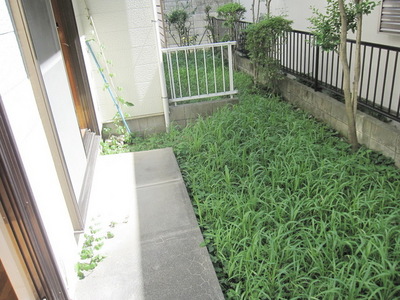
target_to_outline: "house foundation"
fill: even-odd
[[[170,122],[177,125],[180,127],[184,127],[194,122],[199,116],[204,117],[210,116],[222,107],[228,105],[229,107],[238,103],[238,99],[235,98],[218,100],[176,105],[172,105],[169,107],[170,113]],[[137,134],[145,136],[158,133],[165,132],[165,119],[163,114],[157,114],[159,115],[144,116],[132,118],[126,120],[131,131]],[[113,133],[115,133],[115,126],[111,120],[107,122],[103,123],[103,128],[111,128]]]

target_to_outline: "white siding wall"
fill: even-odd
[[[4,0],[0,0],[0,91],[22,160],[25,169],[55,256],[64,281],[72,295],[77,277],[74,270],[74,266],[77,261],[77,247],[74,237],[74,232],[57,175],[50,148],[39,113],[32,86],[26,70],[15,32]],[[17,286],[17,293],[23,295],[25,291],[19,291]],[[29,299],[22,296],[21,299]]]
[[[322,0],[310,0],[306,1],[292,0],[271,0],[271,13],[274,15],[281,15],[285,16],[289,19],[294,21],[292,28],[299,30],[310,31],[309,27],[311,23],[307,20],[312,16],[311,6],[318,8],[321,12],[325,12],[326,1]],[[392,34],[379,32],[379,26],[381,5],[380,3],[370,15],[364,18],[363,37],[363,41],[400,47],[400,34]],[[248,21],[252,21],[252,17],[251,6],[254,0],[235,0],[241,3],[247,8],[246,19]],[[265,5],[265,1],[261,1],[261,12],[265,13],[266,10]],[[349,38],[353,38],[350,34]]]
[[[148,0],[138,0],[132,1],[116,0],[112,1],[104,0],[86,0],[87,7],[93,19],[106,59],[112,63],[107,66],[102,62],[102,68],[109,67],[111,73],[116,74],[113,79],[115,86],[123,89],[120,93],[125,100],[132,102],[135,106],[131,108],[124,108],[125,112],[129,113],[132,117],[163,114],[163,108],[161,98],[161,90],[157,57],[157,44],[152,1]],[[90,58],[93,79],[96,85],[94,94],[98,97],[99,120],[103,122],[112,119],[116,112],[111,98],[107,91],[103,91],[103,83],[98,70],[96,69],[92,59]],[[87,14],[84,1],[76,0],[74,4],[80,34],[84,35],[89,39],[94,37],[93,28],[87,21]],[[100,50],[96,48],[96,55]],[[92,46],[96,44],[91,42]]]

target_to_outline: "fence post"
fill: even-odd
[[[318,81],[319,71],[319,60],[320,48],[317,44],[316,49],[316,55],[314,57],[314,76],[315,76],[314,81],[314,89],[315,91],[319,91],[320,90]]]
[[[229,77],[230,91],[231,93],[234,89],[233,74],[233,52],[232,50],[233,46],[234,45],[230,44],[228,46],[228,54],[229,72]],[[232,95],[229,97],[233,98],[233,95]]]
[[[212,25],[211,25],[213,29],[212,29],[214,34],[213,35],[213,39],[214,37],[213,43],[215,43],[220,40],[220,31],[217,19],[215,18],[217,17],[213,17],[211,18],[212,22],[211,21]]]

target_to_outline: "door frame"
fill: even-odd
[[[45,298],[50,299],[68,299],[68,294],[66,288],[58,270],[56,261],[49,242],[26,174],[11,129],[0,94],[0,203],[2,216],[6,223],[9,224],[11,231],[11,238],[15,240],[16,244],[33,284],[35,290],[41,299]]]
[[[59,36],[60,44],[63,55],[72,95],[79,126],[81,130],[87,129],[99,135],[100,133],[92,97],[87,73],[83,55],[81,43],[72,2],[71,0],[51,0],[52,10],[57,27],[57,31]]]
[[[69,83],[76,115],[83,139],[83,143],[86,154],[87,160],[86,170],[81,192],[78,203],[80,214],[83,224],[85,224],[88,209],[90,192],[98,150],[100,142],[100,131],[99,129],[88,77],[83,55],[81,43],[75,16],[72,0],[50,0],[55,23],[56,26]]]
[[[23,0],[7,0],[16,30],[21,52],[33,91],[38,111],[42,121],[44,131],[49,144],[57,174],[71,220],[73,227],[76,232],[83,232],[84,226],[84,218],[78,203],[78,197],[75,193],[62,148],[53,116],[39,64],[26,18]],[[45,0],[49,5],[51,0]]]

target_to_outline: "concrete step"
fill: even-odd
[[[93,190],[93,197],[89,212],[97,223],[100,219],[106,224],[120,220],[130,220],[117,226],[114,239],[106,241],[104,248],[106,259],[86,278],[78,283],[76,299],[175,299],[223,299],[223,295],[206,247],[200,247],[203,239],[175,157],[171,148],[99,157]],[[114,187],[119,190],[111,192],[108,187]]]

